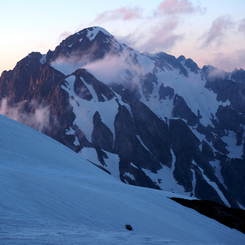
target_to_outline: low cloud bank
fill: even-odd
[[[123,55],[118,56],[109,54],[104,57],[103,59],[90,63],[87,64],[82,67],[92,73],[96,78],[105,83],[108,84],[108,83],[120,81],[122,83],[125,78],[125,70],[129,70],[134,73],[140,73],[141,69],[139,65],[135,64],[133,64],[133,61],[129,58],[130,56],[128,52],[124,51]]]

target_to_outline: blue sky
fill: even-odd
[[[93,0],[88,1],[78,0],[44,0],[40,1],[28,0],[23,1],[17,0],[9,0],[1,3],[0,14],[0,73],[4,70],[13,69],[17,61],[25,57],[29,53],[35,50],[45,54],[49,49],[53,50],[65,37],[87,27],[96,25],[103,27],[119,40],[140,51],[153,52],[164,51],[177,57],[181,55],[192,58],[201,67],[207,63],[227,71],[231,71],[236,67],[245,69],[245,1],[237,0],[207,0],[203,1],[193,0],[160,0],[144,1],[136,0],[132,1],[108,0],[101,1]]]

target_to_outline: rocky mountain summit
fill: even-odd
[[[0,79],[1,113],[20,121],[46,134],[70,148],[102,169],[124,182],[130,184],[169,191],[206,200],[210,200],[234,208],[243,208],[245,204],[245,162],[244,158],[245,146],[244,138],[245,120],[245,71],[241,69],[228,73],[211,66],[198,67],[194,61],[181,56],[177,58],[171,55],[161,52],[155,54],[141,53],[119,42],[107,31],[99,27],[91,27],[74,34],[64,40],[52,51],[48,51],[46,55],[36,52],[30,54],[16,64],[13,70],[3,72]]]

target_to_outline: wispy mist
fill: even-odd
[[[81,67],[86,69],[90,72],[101,81],[108,84],[108,83],[120,81],[121,83],[124,79],[125,75],[125,70],[130,70],[137,73],[141,72],[141,69],[139,65],[131,63],[133,62],[129,58],[129,54],[126,50],[122,55],[119,56],[110,54],[106,55],[103,59],[90,63],[87,64]]]
[[[204,13],[206,12],[206,9],[201,7],[200,5],[194,6],[191,1],[187,0],[164,0],[166,1],[162,1],[158,7],[156,12],[159,14],[160,13],[162,13],[168,15],[191,14],[195,12],[199,12]]]
[[[75,71],[76,70],[84,66],[89,63],[93,62],[92,57],[96,56],[94,54],[99,48],[97,44],[95,43],[94,45],[85,51],[84,51],[81,53],[72,53],[67,56],[60,56],[55,60],[51,62],[51,66],[57,70],[61,72],[65,75],[69,75]]]
[[[49,107],[44,107],[40,105],[37,104],[36,101],[32,100],[33,101],[29,102],[32,107],[33,108],[34,108],[33,112],[30,114],[23,112],[23,107],[26,102],[27,104],[27,101],[23,101],[18,103],[13,106],[9,106],[8,99],[4,98],[1,102],[0,109],[0,114],[1,114],[10,118],[26,125],[39,131],[42,131],[46,129],[49,129],[50,125],[49,118],[50,118],[50,114]]]
[[[122,7],[118,9],[110,10],[102,12],[104,13],[99,14],[95,20],[95,22],[102,23],[108,21],[117,20],[117,19],[125,21],[140,18],[142,17],[142,9],[137,6],[134,7],[130,6],[125,6],[127,7]]]
[[[222,70],[215,68],[214,68],[210,70],[208,76],[209,79],[219,78],[221,79],[225,79],[226,75],[226,72]]]
[[[212,44],[214,44],[218,47],[223,41],[224,43],[224,38],[226,34],[226,32],[234,26],[234,23],[229,15],[225,15],[218,18],[213,21],[212,25],[209,30],[205,33],[203,35],[201,38],[203,40],[202,47],[203,48],[207,47]]]

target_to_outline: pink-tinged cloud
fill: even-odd
[[[122,7],[118,9],[110,10],[104,12],[98,15],[98,16],[95,20],[95,22],[101,23],[113,20],[122,20],[126,21],[133,20],[139,18],[141,18],[142,12],[141,8],[137,7],[138,6],[134,7],[128,6],[130,7]]]
[[[245,18],[241,20],[239,24],[238,30],[244,34],[245,34]]]
[[[199,11],[203,13],[205,12],[205,9],[201,9],[200,5],[195,7],[190,1],[186,0],[166,0],[162,2],[161,3],[158,7],[156,13],[159,14],[173,15],[180,14],[191,14],[195,12]]]
[[[176,42],[183,39],[182,35],[178,35],[174,33],[175,29],[177,28],[179,24],[179,20],[176,18],[169,18],[166,20],[158,21],[156,24],[151,26],[147,31],[145,30],[142,32],[136,32],[133,34],[137,33],[136,34],[132,39],[132,35],[127,41],[124,37],[124,41],[129,44],[143,52],[145,51],[150,52],[166,51],[166,52],[170,51],[172,47],[176,44]],[[147,32],[147,37],[146,35]]]
[[[211,27],[208,32],[204,33],[202,37],[201,38],[203,41],[202,46],[200,47],[205,48],[213,44],[216,44],[217,46],[221,45],[224,39],[226,32],[231,29],[234,25],[234,24],[231,20],[230,16],[229,15],[225,15],[225,16],[218,17],[218,18],[214,20]]]

